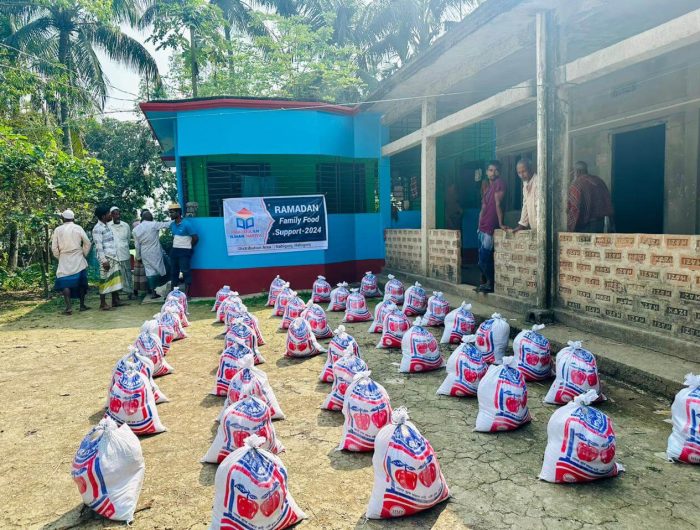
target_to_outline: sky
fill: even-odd
[[[136,73],[122,65],[108,59],[104,54],[97,52],[109,83],[123,91],[109,88],[108,95],[118,99],[108,98],[105,108],[108,116],[122,120],[136,120],[139,116],[134,112],[113,112],[116,111],[132,111],[135,105],[133,101],[122,101],[121,99],[133,100],[137,98],[133,95],[139,92],[140,76]],[[122,31],[142,43],[156,60],[161,75],[167,75],[170,50],[157,51],[152,43],[145,42],[148,37],[148,31],[141,33],[126,26],[122,26]]]

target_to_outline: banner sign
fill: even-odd
[[[228,255],[254,254],[258,253],[315,250],[324,250],[328,248],[327,218],[325,199],[323,195],[305,196],[255,197],[225,199],[223,203],[224,209],[224,224]]]

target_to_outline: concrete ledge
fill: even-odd
[[[569,340],[580,340],[584,342],[584,346],[595,354],[601,374],[624,382],[643,390],[671,400],[682,387],[682,382],[686,373],[700,370],[698,363],[680,357],[676,354],[662,353],[639,345],[648,343],[640,337],[617,340],[600,336],[600,322],[590,319],[573,319],[564,323],[560,320],[556,324],[548,325],[542,333],[549,338],[554,352],[558,351],[566,345]],[[524,304],[512,301],[505,297],[492,294],[485,295],[474,292],[472,287],[467,285],[457,285],[400,271],[384,271],[380,277],[383,282],[389,272],[408,285],[418,280],[427,290],[442,290],[453,308],[464,300],[472,304],[472,311],[479,323],[488,318],[495,312],[501,312],[508,320],[511,327],[511,339],[523,329],[528,329],[531,325],[525,321],[528,308]],[[557,318],[563,312],[556,311]]]

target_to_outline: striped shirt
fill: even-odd
[[[109,258],[115,260],[117,259],[117,252],[114,237],[112,231],[105,223],[98,221],[92,230],[92,235],[97,259],[100,263],[104,263]]]

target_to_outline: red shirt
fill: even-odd
[[[506,183],[500,178],[495,178],[490,184],[482,196],[482,203],[478,230],[491,236],[500,225],[497,212],[495,196],[497,192],[506,192]]]
[[[600,220],[606,217],[612,217],[614,213],[610,193],[604,181],[597,176],[591,175],[578,175],[569,188],[567,215],[567,231],[572,232],[577,231],[591,222]]]

